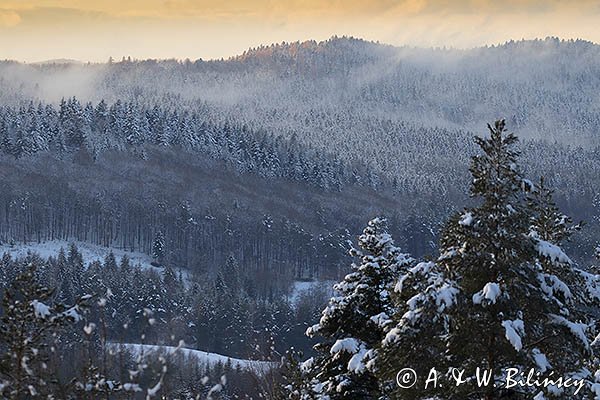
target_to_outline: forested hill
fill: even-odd
[[[0,238],[3,242],[70,238],[149,252],[159,231],[166,237],[166,261],[197,270],[209,270],[232,251],[241,262],[259,271],[278,270],[278,274],[297,277],[336,273],[346,264],[344,245],[368,219],[385,211],[397,242],[417,256],[431,252],[439,221],[467,197],[467,164],[475,150],[472,136],[484,132],[485,122],[506,116],[508,128],[519,135],[531,180],[542,174],[557,191],[556,198],[566,212],[588,222],[581,248],[570,252],[579,258],[590,258],[599,230],[596,205],[600,178],[598,94],[600,90],[600,47],[585,41],[546,40],[511,42],[500,46],[465,50],[399,48],[350,38],[333,38],[327,41],[280,44],[256,48],[224,61],[124,60],[98,64],[48,63],[32,65],[9,62],[0,63],[0,176],[7,189],[2,192]]]

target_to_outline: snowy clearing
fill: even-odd
[[[293,284],[292,289],[288,297],[291,304],[296,305],[298,304],[302,296],[308,294],[310,291],[319,289],[325,291],[327,297],[331,297],[334,293],[333,286],[336,282],[327,280],[323,281],[316,280],[314,281],[295,281]]]
[[[126,343],[111,343],[110,348],[117,350],[122,347],[135,356],[142,354],[145,356],[158,353],[170,355],[174,355],[180,354],[188,358],[195,358],[201,367],[212,367],[219,364],[225,364],[230,363],[232,367],[250,371],[259,374],[263,374],[277,366],[277,363],[273,362],[233,358],[215,353],[211,353],[199,350],[180,347],[159,345],[153,345]]]
[[[120,249],[105,247],[86,242],[74,241],[55,240],[40,243],[16,244],[12,246],[6,244],[0,245],[0,255],[6,253],[10,254],[13,259],[26,257],[29,252],[34,253],[45,259],[49,257],[56,257],[62,248],[67,256],[71,243],[74,243],[81,254],[86,266],[93,261],[98,261],[103,262],[106,256],[112,251],[118,263],[124,255],[128,255],[131,266],[138,266],[143,269],[147,269],[162,273],[163,268],[151,265],[152,259],[149,255],[139,252],[133,252]],[[178,268],[174,268],[176,272],[181,271],[185,279],[189,281],[189,275],[185,270]]]

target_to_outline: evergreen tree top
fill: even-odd
[[[506,201],[518,188],[523,186],[523,181],[521,173],[517,165],[517,159],[520,154],[518,150],[514,149],[514,145],[518,142],[518,138],[512,133],[506,133],[505,120],[497,120],[493,126],[489,125],[490,137],[486,138],[476,137],[475,141],[480,147],[484,154],[472,157],[470,171],[473,177],[471,189],[472,196],[483,198],[485,202],[491,205]]]

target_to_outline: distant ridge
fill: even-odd
[[[398,49],[433,50],[452,50],[469,51],[485,49],[507,49],[525,47],[542,48],[557,48],[563,46],[576,46],[582,48],[593,48],[599,46],[598,43],[580,38],[572,39],[565,39],[553,36],[549,36],[545,38],[525,39],[513,39],[500,43],[478,46],[469,49],[446,47],[431,47],[407,45],[395,45],[349,36],[334,36],[325,40],[309,40],[266,44],[248,48],[240,54],[232,55],[226,58],[216,59],[200,59],[190,61],[203,62],[259,63],[263,60],[277,58],[277,63],[294,62],[302,62],[303,57],[309,54],[338,54],[348,52],[355,56],[363,54],[373,56],[374,51],[380,55],[389,55]],[[57,58],[35,62],[26,62],[22,64],[37,65],[83,65],[88,63],[77,59]],[[134,59],[123,57],[122,61],[114,61],[115,63],[148,62],[189,62],[190,60],[167,58],[155,59],[151,58],[143,59]],[[5,59],[0,62],[21,62],[14,60]],[[93,64],[103,64],[103,62],[93,62]]]
[[[78,60],[72,59],[59,58],[57,59],[53,59],[36,62],[29,63],[27,64],[38,65],[59,64],[73,64],[80,65],[85,63],[83,62]]]

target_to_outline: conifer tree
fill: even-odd
[[[432,367],[440,370],[440,375],[447,366],[445,356],[449,317],[444,312],[453,305],[458,291],[455,282],[446,278],[444,272],[437,263],[429,261],[407,266],[399,271],[398,278],[391,296],[393,301],[394,309],[391,320],[385,327],[385,336],[376,348],[377,357],[367,366],[376,375],[380,382],[384,398],[421,399],[423,395],[424,379],[420,381],[412,387],[399,387],[397,373],[407,367],[415,371],[417,377],[428,378]],[[414,378],[408,375],[408,379]]]
[[[116,273],[117,267],[117,263],[116,259],[112,250],[110,250],[108,254],[106,256],[104,262],[104,267],[107,273],[113,275]]]
[[[474,384],[446,385],[436,394],[453,398],[475,399],[520,398],[544,398],[552,393],[563,399],[573,395],[573,389],[522,387],[505,388],[508,368],[516,368],[527,373],[531,368],[540,373],[554,372],[558,376],[589,376],[588,363],[591,353],[591,346],[587,338],[591,333],[592,319],[586,314],[585,302],[590,300],[580,295],[581,275],[559,246],[572,230],[568,219],[559,213],[543,185],[537,187],[523,177],[516,162],[519,154],[514,148],[517,137],[506,133],[504,121],[497,121],[490,129],[490,138],[475,138],[483,153],[473,157],[470,170],[472,175],[471,194],[480,204],[452,216],[442,232],[440,254],[435,264],[436,275],[441,272],[452,290],[438,291],[438,295],[430,298],[428,307],[419,307],[420,312],[430,310],[430,319],[443,321],[442,330],[420,331],[428,340],[408,341],[394,351],[410,351],[410,345],[425,352],[433,348],[442,356],[442,365],[464,369],[463,379],[476,381],[476,368],[493,371],[493,378],[479,387]],[[422,392],[409,398],[430,398],[435,392]],[[437,367],[441,361],[437,357],[429,367]],[[389,367],[396,371],[408,365],[404,364]],[[441,308],[439,298],[451,300]],[[401,280],[396,289],[402,293],[404,285]]]
[[[377,358],[374,348],[382,339],[392,311],[392,304],[390,294],[398,270],[413,264],[413,259],[403,253],[395,246],[391,237],[386,231],[385,220],[377,218],[369,222],[359,239],[357,248],[351,250],[351,254],[359,259],[359,263],[352,265],[352,272],[345,277],[343,281],[333,286],[338,295],[331,299],[319,322],[307,330],[307,335],[323,337],[315,347],[317,356],[306,361],[303,365],[310,391],[315,398],[346,399],[373,399],[381,397],[381,390],[377,380],[367,367],[370,361]]]
[[[158,263],[162,263],[165,252],[165,239],[163,234],[162,231],[158,231],[154,239],[152,246],[152,256]]]
[[[451,217],[441,235],[440,257],[434,262],[424,262],[400,272],[393,296],[396,310],[386,335],[378,349],[378,362],[370,366],[392,398],[425,399],[434,396],[465,399],[528,398],[545,399],[554,396],[564,398],[574,395],[574,389],[520,387],[506,389],[507,368],[515,368],[526,373],[533,368],[537,373],[590,379],[591,347],[588,337],[593,331],[593,321],[587,311],[593,302],[593,288],[584,281],[596,278],[579,270],[559,246],[579,227],[559,211],[543,181],[535,185],[523,177],[516,163],[519,153],[513,149],[518,138],[505,132],[504,121],[499,121],[490,129],[491,137],[475,139],[484,153],[472,158],[471,172],[472,176],[471,194],[480,204]],[[452,378],[452,367],[465,371],[462,377],[469,384],[434,386],[424,391],[424,382],[431,368],[436,368],[441,377]],[[412,389],[403,389],[393,384],[394,374],[406,367],[415,369],[421,379]],[[480,387],[475,385],[477,368],[493,371],[493,379]]]

